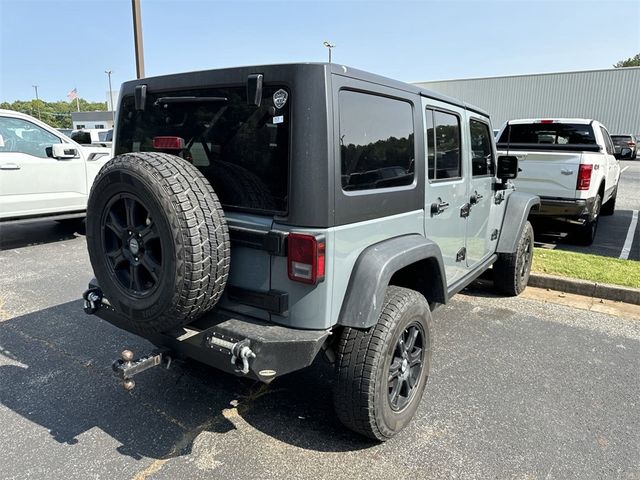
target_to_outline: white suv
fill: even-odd
[[[0,109],[0,224],[12,221],[24,221],[29,219],[52,218],[61,220],[84,217],[90,188],[96,175],[102,166],[112,157],[110,148],[81,146],[54,128],[28,115],[13,111]]]

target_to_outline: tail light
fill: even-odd
[[[636,143],[632,141],[630,141],[629,140],[628,145],[633,147],[634,145],[635,147]]]
[[[175,136],[157,136],[153,138],[153,148],[159,150],[180,150],[184,149],[185,143],[183,138]]]
[[[593,165],[589,164],[581,164],[579,167],[577,185],[577,190],[587,190],[590,188],[591,176],[593,168]]]
[[[550,124],[554,123],[554,120],[546,119],[542,119],[544,120],[540,120],[539,123],[544,124]]]
[[[309,284],[316,284],[324,279],[325,273],[325,243],[324,239],[320,239],[315,236],[307,234],[292,233],[288,235],[288,275],[291,280]]]

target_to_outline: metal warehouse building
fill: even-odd
[[[421,82],[415,82],[420,86],[463,100],[487,110],[491,115],[494,128],[498,128],[507,120],[519,118],[564,117],[597,119],[605,125],[611,133],[623,133],[640,134],[640,67],[555,73]]]

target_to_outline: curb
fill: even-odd
[[[531,272],[529,279],[528,285],[534,287],[545,288],[580,295],[640,305],[640,289],[608,284],[604,284],[595,282]]]

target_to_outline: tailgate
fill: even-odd
[[[531,151],[527,152],[510,152],[518,158],[520,171],[515,182],[516,189],[543,197],[576,198],[576,190],[579,166],[581,162],[582,153],[576,152],[553,152]]]

